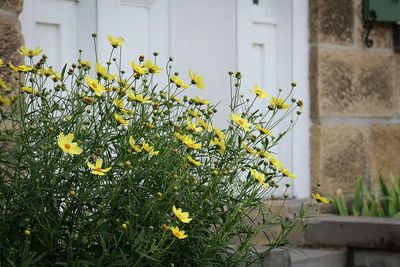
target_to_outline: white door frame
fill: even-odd
[[[296,126],[291,135],[286,137],[283,144],[285,151],[289,151],[291,158],[287,167],[297,175],[297,178],[293,180],[291,190],[291,196],[298,198],[304,198],[309,196],[311,187],[310,162],[310,128],[311,124],[309,103],[310,99],[309,92],[309,83],[308,79],[309,71],[309,52],[308,37],[309,33],[308,22],[308,0],[287,0],[281,4],[277,11],[277,21],[260,21],[268,24],[277,23],[277,29],[276,42],[278,46],[277,53],[277,64],[278,68],[277,83],[278,88],[289,88],[290,81],[296,81],[298,85],[295,89],[294,94],[298,99],[302,99],[305,103],[302,114]],[[237,69],[241,70],[245,77],[252,77],[251,73],[245,72],[251,69],[252,63],[251,55],[252,43],[248,41],[252,39],[252,19],[252,4],[250,0],[237,0]],[[252,85],[243,82],[245,89]]]

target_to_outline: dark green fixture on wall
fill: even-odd
[[[393,32],[394,48],[396,51],[400,51],[400,0],[363,0],[363,16],[366,30],[365,39],[365,43],[367,47],[372,47],[374,41],[369,38],[369,35],[375,23],[381,23],[379,22],[388,23],[393,23]]]

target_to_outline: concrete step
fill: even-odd
[[[347,267],[347,252],[344,250],[339,250],[317,249],[301,249],[299,250],[293,250],[289,252],[290,257],[291,261],[291,267]]]
[[[263,263],[253,264],[252,267],[346,267],[348,259],[347,251],[340,249],[325,249],[303,248],[283,247],[278,249],[273,250],[269,256],[265,259]],[[265,247],[259,247],[258,253],[265,251]]]

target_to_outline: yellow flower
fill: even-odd
[[[10,105],[11,103],[11,102],[10,98],[4,97],[0,94],[0,106],[1,106],[5,107]]]
[[[218,152],[222,155],[223,155],[226,149],[225,141],[224,139],[220,139],[216,137],[214,137],[214,139],[210,142],[213,146],[214,145],[218,147]]]
[[[22,89],[25,93],[29,94],[33,94],[37,91],[32,88],[33,87],[28,86],[24,86]]]
[[[296,175],[293,173],[292,173],[287,169],[282,166],[280,169],[282,174],[287,177],[292,178],[296,178]]]
[[[201,117],[200,113],[192,109],[189,109],[188,112],[189,115],[194,118],[198,118]]]
[[[30,229],[25,229],[24,231],[24,235],[27,237],[28,237],[32,234],[31,233]]]
[[[149,97],[143,97],[143,95],[141,94],[136,95],[132,92],[134,91],[129,90],[128,95],[128,99],[132,101],[143,103],[151,103],[151,101]]]
[[[151,60],[149,59],[145,61],[144,66],[144,67],[148,69],[149,73],[160,74],[162,70],[162,68],[161,68],[157,65],[153,64]]]
[[[140,152],[143,150],[137,145],[136,144],[136,143],[133,137],[131,136],[130,135],[129,142],[130,145],[134,151],[139,153]]]
[[[171,228],[166,224],[164,222],[161,226],[161,227],[163,231],[167,231]]]
[[[61,75],[58,72],[54,71],[52,67],[47,68],[49,69],[42,68],[40,71],[41,74],[47,77],[49,77],[54,80],[56,81],[61,79]]]
[[[16,72],[26,72],[34,70],[32,66],[23,65],[17,66],[17,67],[10,63],[9,65],[12,70]]]
[[[202,164],[201,162],[194,159],[189,155],[186,157],[189,163],[195,166],[197,166],[197,167],[202,165]]]
[[[225,139],[225,135],[219,128],[215,127],[214,129],[216,136],[220,139]]]
[[[253,177],[258,181],[261,186],[262,186],[266,189],[268,186],[267,182],[266,184],[265,181],[265,175],[262,173],[261,173],[254,169],[250,169],[250,172]]]
[[[204,99],[201,99],[197,96],[196,95],[193,99],[193,102],[196,104],[202,105],[206,105],[210,104],[210,102]]]
[[[72,155],[78,155],[82,153],[82,149],[80,148],[76,142],[72,142],[74,138],[74,134],[72,133],[67,134],[69,135],[64,136],[64,133],[61,132],[58,137],[58,146],[64,151],[62,152],[68,153]]]
[[[235,123],[246,131],[249,131],[250,129],[251,124],[245,119],[243,118],[238,114],[231,113],[230,117],[233,122],[235,122]]]
[[[212,131],[212,126],[209,124],[211,123],[207,123],[203,120],[199,118],[197,118],[197,121],[201,127],[205,130],[206,130],[210,132]]]
[[[303,109],[304,103],[302,100],[298,100],[297,103],[297,105],[300,109],[301,111]]]
[[[258,155],[257,154],[257,151],[249,147],[249,146],[245,144],[244,143],[242,147],[248,152],[246,153],[248,153],[254,156]]]
[[[102,77],[106,80],[114,80],[116,76],[114,73],[114,75],[110,74],[107,73],[107,68],[103,66],[99,63],[97,63],[96,66],[96,72],[98,76]]]
[[[178,78],[180,77],[176,76],[172,76],[170,79],[172,83],[174,83],[178,88],[181,87],[185,89],[187,89],[189,86],[182,80]]]
[[[135,62],[131,62],[130,64],[135,73],[139,74],[140,75],[145,75],[148,71],[149,70],[145,67],[142,67],[136,63]]]
[[[136,144],[136,143],[133,137],[131,136],[130,135],[129,143],[131,147],[134,151],[139,153],[140,152],[143,150],[137,145]]]
[[[172,230],[173,235],[177,237],[179,239],[184,239],[188,237],[188,235],[186,235],[184,230],[180,230],[179,227],[175,226],[176,227],[170,227],[171,232]]]
[[[144,141],[142,145],[143,149],[144,150],[149,154],[152,156],[157,156],[159,153],[159,151],[155,151],[154,148],[155,147],[153,147],[148,143],[147,143]]]
[[[282,162],[277,159],[271,154],[269,152],[269,158],[268,158],[271,163],[277,168],[279,169],[283,168],[283,166]]]
[[[183,212],[181,208],[176,209],[175,205],[173,205],[172,210],[174,214],[181,222],[186,223],[188,223],[193,219],[189,217],[189,213],[187,212]]]
[[[282,109],[286,109],[290,107],[290,105],[285,103],[284,104],[284,99],[282,98],[278,98],[272,97],[271,102],[270,100],[270,105],[275,108]]]
[[[197,128],[197,124],[192,122],[188,119],[186,120],[187,128],[188,130],[195,133],[201,132],[203,129],[204,128],[198,127]]]
[[[200,89],[204,89],[205,85],[203,81],[203,77],[198,75],[195,73],[191,73],[190,69],[188,72],[189,78],[190,76],[191,82],[192,84],[197,86]]]
[[[93,98],[88,96],[84,96],[82,99],[82,101],[86,103],[87,104],[92,104],[96,102],[97,101]]]
[[[182,135],[178,133],[175,133],[175,136],[187,146],[188,148],[193,149],[199,149],[203,146],[200,144],[195,142],[190,136],[186,135]]]
[[[122,45],[124,41],[125,40],[121,37],[114,37],[110,35],[107,35],[109,41],[111,45],[115,48],[121,46],[122,46]]]
[[[320,194],[318,193],[316,194],[312,194],[312,197],[318,202],[328,204],[331,202],[325,197],[320,196]]]
[[[119,124],[126,126],[129,124],[123,117],[116,113],[115,112],[114,116],[116,120],[117,120]]]
[[[103,66],[99,63],[97,63],[96,66],[96,72],[99,76],[103,76],[107,75],[107,71],[106,67]]]
[[[128,229],[128,225],[126,223],[122,223],[124,224],[121,224],[121,227],[122,231],[126,231]]]
[[[260,99],[267,98],[271,95],[267,93],[257,85],[255,85],[253,89],[253,91]]]
[[[28,48],[22,45],[18,51],[20,54],[31,58],[38,55],[42,53],[43,49],[39,48],[41,47],[36,47],[33,50]]]
[[[267,129],[262,127],[260,124],[257,124],[256,127],[256,129],[260,131],[261,134],[267,135],[271,137],[273,137],[272,133]]]
[[[85,80],[88,85],[94,92],[96,96],[101,96],[102,94],[106,92],[106,91],[103,85],[98,82],[98,80],[94,79],[92,79],[88,74],[85,78]]]
[[[80,66],[87,67],[91,66],[92,63],[89,61],[80,61],[79,63],[82,65]]]
[[[4,80],[0,78],[0,88],[4,89],[6,91],[10,91],[11,90]]]
[[[125,104],[123,99],[116,98],[113,102],[113,103],[119,110],[121,112],[126,116],[128,116],[132,114],[132,111],[128,109],[125,109]]]
[[[150,129],[154,129],[156,126],[150,122],[147,122],[146,124],[146,128],[147,127]]]
[[[103,160],[99,158],[99,159],[96,160],[95,165],[89,162],[88,161],[87,166],[91,169],[92,169],[91,173],[97,175],[104,176],[110,169],[111,171],[111,167],[106,168],[104,169],[102,168],[103,162]]]

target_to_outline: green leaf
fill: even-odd
[[[333,203],[335,208],[340,216],[346,216],[348,215],[348,211],[344,196],[343,195],[339,195],[335,197],[333,197],[334,202]]]
[[[360,215],[363,204],[362,198],[363,190],[363,182],[364,178],[360,176],[357,178],[356,187],[356,188],[352,205],[352,211],[354,216],[356,216]]]
[[[379,176],[380,191],[381,191],[384,205],[384,209],[387,213],[388,212],[389,198],[389,191],[384,179],[384,177],[380,174],[378,174]]]
[[[67,63],[66,63],[63,68],[61,74],[61,81],[65,80],[64,79],[65,71],[66,71]]]
[[[362,201],[363,205],[362,203],[361,214],[361,216],[369,216],[371,215],[371,211],[370,210],[367,202],[366,199],[363,199]]]

